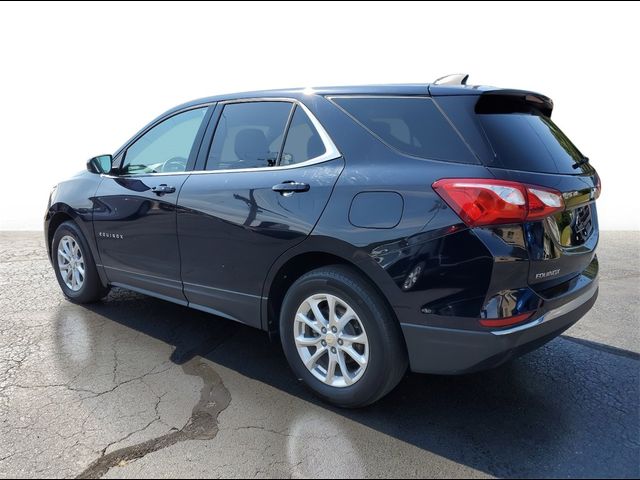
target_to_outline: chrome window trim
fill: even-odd
[[[426,92],[422,94],[408,95],[402,95],[384,94],[380,95],[374,94],[332,94],[324,97],[332,101],[335,98],[422,98],[430,100],[433,100],[433,97]]]
[[[236,173],[258,172],[287,170],[301,168],[334,160],[342,156],[338,149],[325,129],[320,122],[304,103],[294,98],[280,97],[255,97],[257,98],[235,99],[231,99],[217,102],[218,105],[222,105],[238,103],[267,102],[288,102],[300,107],[309,118],[320,137],[326,150],[324,154],[299,163],[288,165],[282,165],[267,167],[257,167],[238,169],[202,170],[196,170],[180,172],[164,172],[130,175],[117,175],[102,174],[101,176],[108,178],[133,178],[156,177],[183,175],[190,175]]]

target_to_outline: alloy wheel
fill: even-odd
[[[353,385],[363,377],[369,361],[369,342],[362,322],[352,307],[344,300],[334,295],[322,293],[313,295],[304,300],[297,310],[294,326],[294,338],[299,356],[308,370],[319,380],[325,384],[334,387],[343,388]]]
[[[83,253],[76,239],[69,235],[65,235],[58,243],[58,248],[57,255],[59,271],[62,279],[66,286],[71,290],[75,292],[79,291],[83,286],[85,279],[85,265]]]

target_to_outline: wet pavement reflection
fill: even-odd
[[[496,370],[456,378],[408,374],[397,389],[377,404],[362,410],[341,410],[319,402],[292,376],[279,346],[270,342],[266,334],[223,319],[122,290],[114,290],[104,302],[82,307],[63,300],[40,252],[21,262],[0,256],[3,320],[0,346],[0,477],[25,476],[149,477],[160,476],[356,477],[382,476],[639,477],[639,355],[633,351],[574,336],[571,331],[541,349]],[[18,280],[7,277],[8,265],[18,272]]]

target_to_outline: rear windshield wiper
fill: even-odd
[[[577,169],[581,167],[582,165],[590,163],[589,162],[589,158],[587,157],[583,157],[583,158],[575,162],[572,167],[575,169]]]

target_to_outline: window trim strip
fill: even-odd
[[[275,166],[281,166],[282,157],[289,133],[293,118],[295,114],[296,109],[298,108],[296,104],[293,104],[287,121],[285,127],[285,129],[283,133],[283,137],[280,149]]]
[[[317,157],[299,163],[288,165],[281,165],[262,167],[255,167],[239,169],[201,170],[195,170],[180,172],[164,172],[130,175],[119,175],[101,174],[102,177],[111,178],[122,178],[133,177],[137,178],[170,176],[181,175],[190,175],[236,173],[288,170],[305,167],[330,161],[342,157],[342,155],[321,123],[304,103],[297,99],[284,97],[254,97],[256,98],[236,99],[231,99],[217,102],[217,106],[235,103],[266,102],[288,102],[300,107],[309,118],[320,137],[325,148],[325,153]],[[190,106],[187,110],[199,107],[197,106]]]

